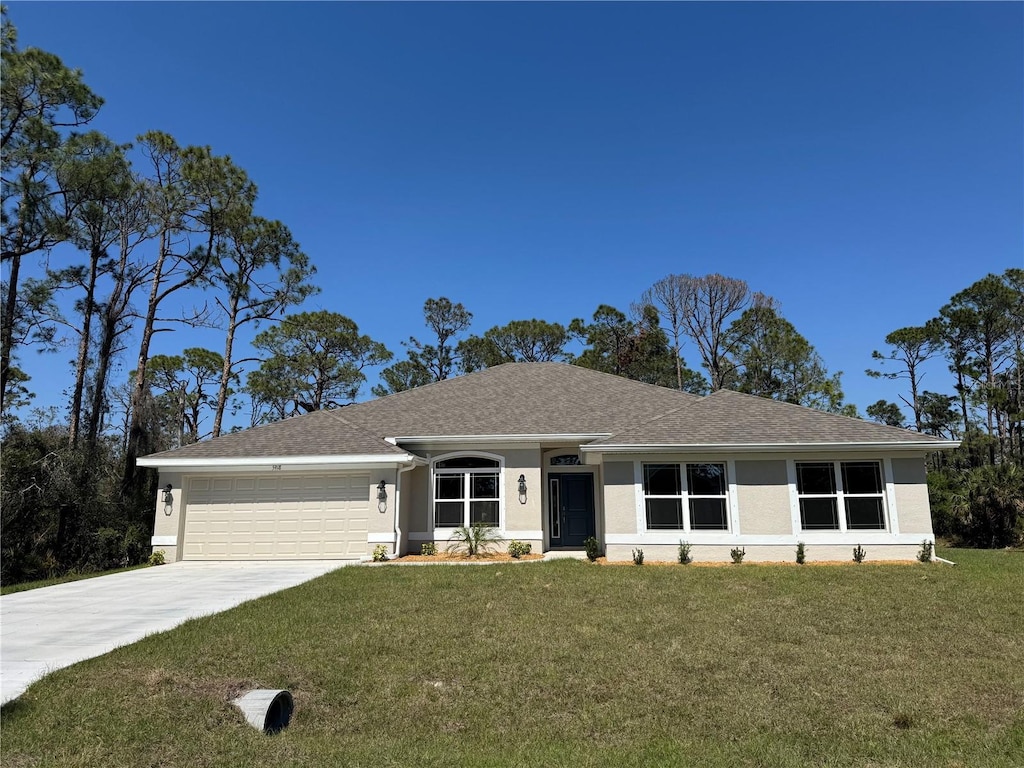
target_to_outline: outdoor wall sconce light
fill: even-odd
[[[521,474],[518,480],[518,487],[519,499],[521,504],[525,504],[527,497],[527,486],[525,476],[524,474]]]
[[[169,516],[171,514],[173,506],[173,499],[172,486],[169,482],[163,489],[162,494],[162,498],[164,505],[164,513]]]
[[[387,497],[386,482],[382,479],[377,486],[377,493],[378,507],[379,511],[384,512],[387,506]]]

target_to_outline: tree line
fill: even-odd
[[[929,489],[935,532],[964,545],[983,547],[1020,546],[1024,541],[1024,400],[1022,393],[1022,368],[1024,364],[1024,269],[1012,268],[999,275],[989,274],[956,294],[922,325],[897,329],[885,337],[886,349],[871,354],[878,367],[866,371],[868,375],[903,383],[899,399],[913,416],[907,424],[900,404],[882,399],[866,408],[867,414],[879,422],[912,428],[924,433],[963,441],[959,449],[933,455],[929,475]],[[952,392],[935,392],[923,388],[923,365],[932,358],[944,361],[952,378]]]
[[[473,334],[471,310],[447,297],[428,298],[423,306],[424,332],[403,341],[400,358],[342,313],[298,310],[317,291],[314,266],[284,223],[258,214],[258,187],[242,168],[206,146],[180,146],[170,134],[152,130],[124,143],[88,128],[104,101],[54,54],[18,46],[16,29],[4,11],[2,35],[2,332],[0,336],[0,414],[4,436],[0,482],[3,534],[0,578],[5,583],[79,569],[100,569],[141,560],[149,552],[156,473],[135,468],[137,456],[219,436],[242,412],[253,425],[353,402],[367,382],[367,371],[381,368],[371,395],[382,396],[507,362],[560,361],[698,394],[728,388],[852,416],[858,409],[844,400],[839,372],[830,372],[810,342],[782,315],[779,303],[738,279],[719,275],[668,275],[623,309],[600,303],[590,318],[562,323],[523,318]],[[987,277],[958,294],[931,321],[890,334],[871,374],[906,383],[898,397],[913,414],[912,429],[965,440],[962,450],[939,457],[932,469],[933,507],[942,532],[969,544],[1002,546],[1019,540],[1021,436],[1021,269]],[[32,409],[32,380],[22,366],[29,350],[72,353],[66,413]],[[151,354],[154,336],[188,326],[219,329],[224,343],[217,349],[187,347],[174,354]],[[944,356],[956,381],[952,394],[921,389],[922,364]],[[883,400],[866,408],[869,418],[905,427],[901,405]],[[260,330],[249,344],[239,342],[241,331],[259,322]]]

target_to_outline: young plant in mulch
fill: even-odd
[[[801,565],[805,563],[806,555],[806,550],[804,542],[798,542],[796,553],[796,563]]]
[[[918,552],[917,557],[918,561],[924,563],[928,563],[932,561],[933,557],[933,543],[927,539],[922,542],[921,547]]]
[[[476,523],[471,526],[461,526],[455,530],[449,539],[447,550],[450,553],[463,553],[468,557],[475,557],[489,553],[491,549],[500,544],[503,540],[495,526],[480,523]]]
[[[421,556],[435,556],[437,553],[436,542],[423,542],[421,545]]]
[[[584,540],[583,544],[586,555],[590,562],[594,562],[600,557],[601,553],[599,542],[595,537],[591,536]]]
[[[857,546],[853,551],[853,558],[854,562],[858,563],[862,563],[866,556],[866,552],[861,545],[857,545]]]
[[[738,548],[733,548],[730,552],[731,559],[733,564],[740,564],[742,563],[746,553],[745,551],[745,547],[736,547]]]
[[[691,555],[691,544],[681,540],[679,544],[678,553],[678,560],[680,564],[686,565],[692,563],[693,559]]]
[[[507,551],[510,556],[515,559],[531,554],[532,550],[532,545],[528,542],[524,542],[516,540],[513,540],[509,543]]]
[[[641,566],[644,562],[644,551],[642,548],[632,549],[632,556],[634,565]]]
[[[383,544],[379,544],[373,549],[372,558],[373,562],[386,562],[388,559],[388,551],[387,546]]]

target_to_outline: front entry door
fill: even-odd
[[[561,547],[582,548],[585,540],[595,534],[593,473],[549,474],[549,518],[551,547]]]

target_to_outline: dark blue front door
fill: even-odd
[[[585,539],[595,535],[593,474],[589,473],[549,474],[549,510],[550,542],[552,547],[566,547],[581,548]]]

